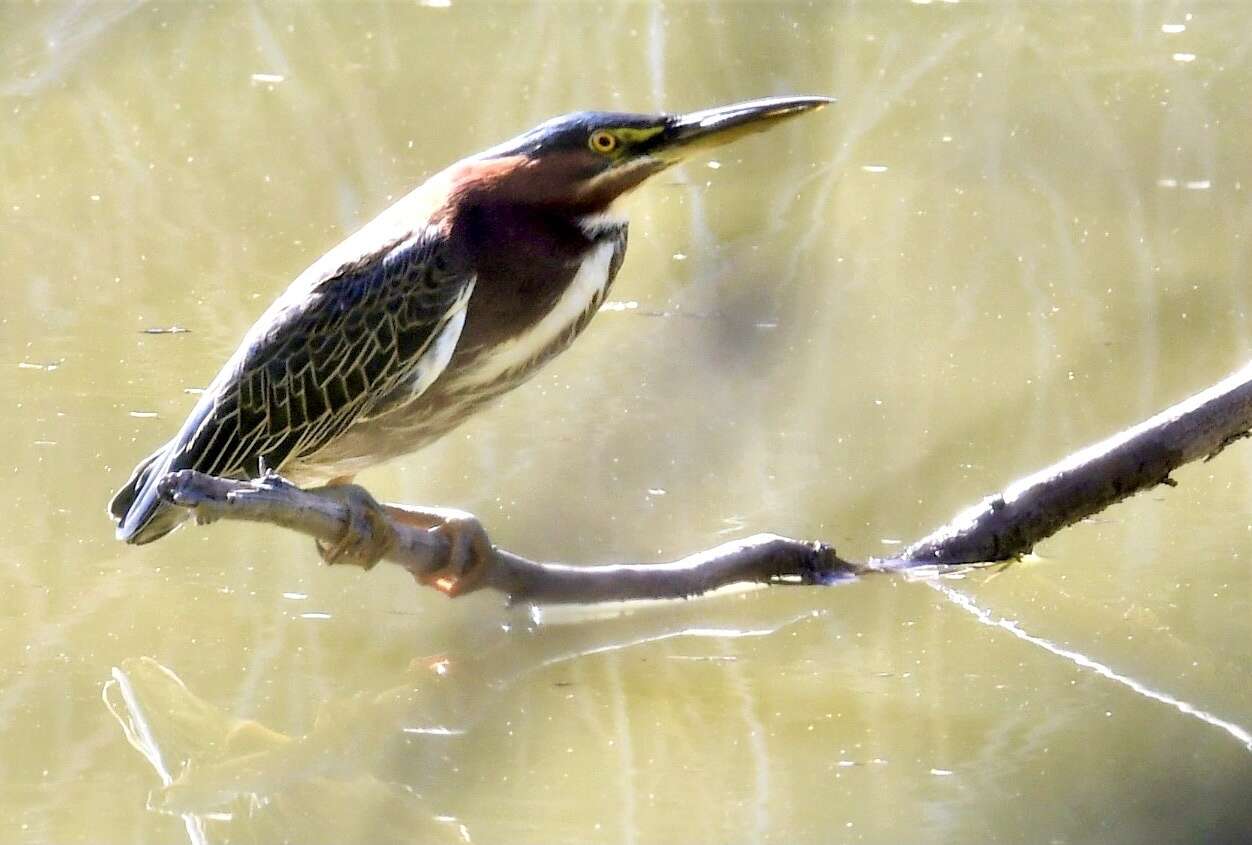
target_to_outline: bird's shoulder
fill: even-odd
[[[349,426],[377,397],[391,392],[420,365],[428,349],[464,306],[475,281],[441,227],[398,214],[395,206],[306,269],[255,323],[207,389],[176,439],[177,448],[196,468],[215,473],[238,473],[257,455],[264,455],[276,467],[289,457],[312,452]]]
[[[273,357],[295,335],[305,332],[329,334],[344,326],[351,327],[384,314],[401,329],[440,321],[473,277],[472,269],[449,237],[445,228],[422,221],[416,226],[401,219],[377,219],[338,245],[299,275],[256,322],[240,346],[239,360]]]
[[[397,202],[328,251],[299,275],[270,308],[274,313],[299,312],[330,306],[340,309],[351,308],[360,296],[378,293],[388,285],[398,287],[404,281],[425,282],[440,281],[469,271],[464,261],[458,261],[441,211],[446,193],[439,178],[433,178]]]

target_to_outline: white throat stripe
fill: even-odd
[[[585,314],[595,299],[602,294],[609,281],[609,271],[617,245],[615,239],[604,239],[587,254],[572,280],[551,311],[522,334],[510,339],[491,352],[488,357],[464,376],[465,381],[474,384],[487,384],[493,382],[508,372],[526,365],[550,346]]]

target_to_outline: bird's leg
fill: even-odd
[[[333,544],[326,544],[319,540],[314,540],[320,557],[329,565],[340,563],[350,563],[369,570],[380,560],[390,547],[393,537],[384,508],[361,486],[351,483],[351,475],[331,480],[324,486],[308,491],[340,502],[348,513],[348,523],[342,537]]]
[[[404,504],[387,503],[380,506],[391,518],[444,537],[449,545],[448,561],[444,566],[429,574],[417,577],[420,583],[433,587],[451,598],[471,592],[477,588],[493,556],[494,550],[480,521],[473,515],[465,511],[447,508],[420,507]]]

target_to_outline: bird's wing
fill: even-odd
[[[397,241],[310,280],[298,280],[251,329],[239,350],[214,381],[172,445],[170,468],[193,468],[214,475],[253,475],[261,464],[276,469],[291,459],[310,455],[340,435],[367,412],[378,397],[392,395],[409,383],[416,393],[430,384],[447,363],[464,321],[464,311],[475,280],[471,272],[454,262],[444,236],[429,230]]]

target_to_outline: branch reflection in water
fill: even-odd
[[[237,718],[191,691],[173,670],[148,657],[131,657],[114,669],[102,692],[105,704],[129,742],[154,767],[162,785],[149,798],[150,810],[182,816],[192,843],[261,836],[263,841],[344,841],[450,843],[472,841],[468,827],[422,796],[423,790],[436,780],[475,777],[457,766],[457,744],[500,707],[518,681],[558,664],[678,637],[726,639],[770,636],[823,613],[797,610],[790,603],[698,601],[675,603],[640,603],[547,611],[516,607],[488,642],[459,653],[415,659],[393,687],[362,691],[322,706],[311,732],[297,737],[252,720]],[[397,756],[407,757],[405,772],[421,771],[425,783],[395,776]]]

